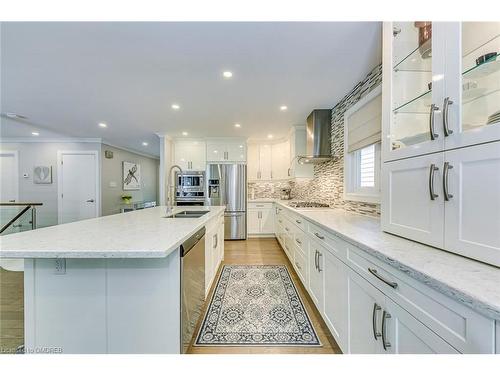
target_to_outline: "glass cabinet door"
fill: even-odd
[[[392,22],[392,66],[391,77],[392,107],[390,131],[388,135],[390,143],[390,154],[396,154],[400,157],[411,156],[439,150],[443,148],[441,129],[437,125],[440,119],[441,114],[439,106],[444,90],[443,78],[444,69],[442,48],[440,48],[439,23],[427,22]]]
[[[476,144],[500,139],[500,22],[462,22],[450,26],[448,55],[446,63],[447,67],[447,73],[446,96],[454,102],[448,108],[444,101],[443,126],[445,130],[445,145],[447,149]]]

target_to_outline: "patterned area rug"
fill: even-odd
[[[285,265],[226,265],[223,269],[196,340],[195,345],[201,346],[322,346]]]

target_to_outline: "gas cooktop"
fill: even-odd
[[[296,208],[329,208],[329,205],[324,203],[313,202],[307,201],[296,201],[292,202],[290,202],[287,204],[291,207]]]

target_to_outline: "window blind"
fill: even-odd
[[[348,134],[347,138],[348,142],[348,152],[352,152],[361,149],[370,145],[381,141],[381,112],[382,108],[381,95],[379,95],[351,115],[347,119],[347,124]]]

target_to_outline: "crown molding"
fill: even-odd
[[[46,138],[24,137],[5,137],[0,138],[0,143],[102,143],[102,138]]]

